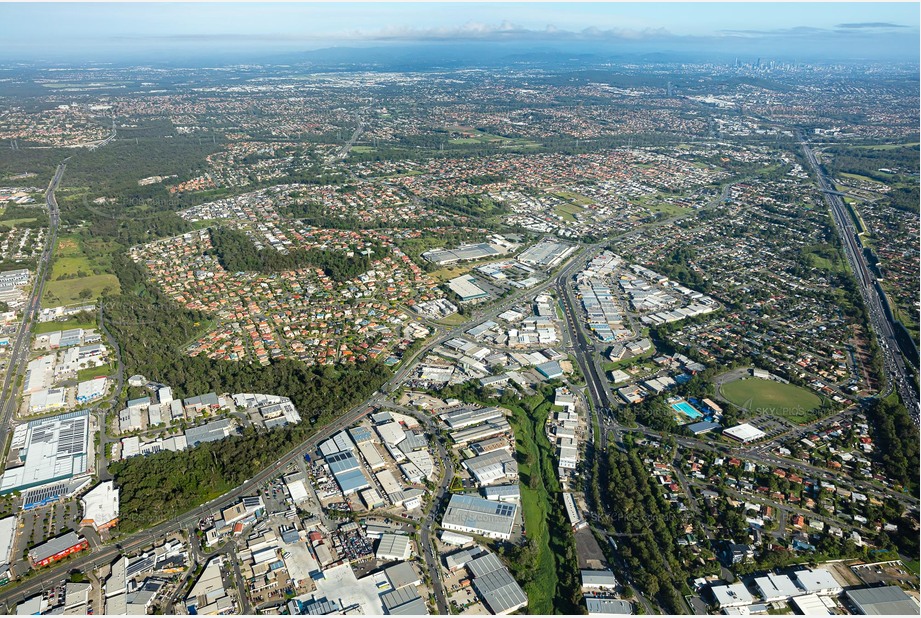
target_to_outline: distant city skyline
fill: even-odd
[[[0,60],[57,61],[181,60],[184,56],[261,55],[314,50],[323,48],[389,45],[492,43],[564,50],[595,48],[624,52],[754,53],[823,58],[918,60],[920,6],[916,3],[630,3],[201,3],[13,3],[0,5],[0,17],[7,27]]]

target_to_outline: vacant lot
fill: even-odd
[[[745,378],[725,384],[720,388],[722,396],[732,403],[753,412],[773,414],[784,416],[794,416],[798,413],[808,413],[820,406],[821,400],[817,395],[803,388],[770,380],[755,378]]]
[[[118,279],[115,275],[106,274],[56,281],[49,281],[46,285],[42,302],[44,306],[51,306],[95,300],[102,296],[104,290],[108,289],[107,293],[115,294],[119,293],[120,288]]]

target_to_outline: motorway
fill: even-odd
[[[847,208],[832,182],[828,179],[803,134],[800,132],[800,143],[804,153],[817,179],[818,184],[829,206],[849,263],[857,279],[861,293],[884,358],[885,372],[889,384],[880,397],[885,397],[894,388],[898,391],[903,403],[916,423],[920,423],[918,397],[911,384],[911,372],[905,363],[895,338],[895,326],[886,313],[874,284],[876,280],[869,269],[861,248],[856,239],[856,231]]]
[[[60,219],[59,211],[54,192],[58,186],[65,171],[67,158],[58,167],[45,193],[46,205],[48,209],[50,225],[46,243],[38,264],[31,296],[23,313],[23,317],[19,330],[12,347],[7,371],[0,394],[0,445],[5,446],[16,406],[17,397],[15,391],[19,377],[25,373],[31,344],[31,329],[40,308],[40,301],[50,270]]]

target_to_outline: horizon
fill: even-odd
[[[460,48],[549,54],[592,53],[617,57],[664,53],[696,60],[741,55],[828,62],[918,62],[920,6],[916,3],[841,3],[379,3],[322,4],[314,3],[216,3],[194,4],[160,3],[110,4],[13,3],[1,5],[0,13],[9,31],[0,59],[4,63],[82,63],[271,62],[281,57],[334,49],[442,49]]]

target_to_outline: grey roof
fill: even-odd
[[[607,599],[587,597],[586,600],[587,610],[590,615],[605,614],[633,614],[632,606],[629,602],[617,599]]]
[[[473,583],[474,587],[485,603],[494,614],[503,613],[527,603],[527,597],[524,592],[514,579],[506,568],[502,568],[474,578]]]
[[[697,434],[707,433],[708,432],[720,428],[720,424],[718,423],[706,421],[699,422],[687,425],[687,427],[692,433]]]
[[[35,562],[39,562],[60,552],[78,544],[83,539],[72,531],[58,537],[53,538],[42,544],[35,547],[29,552],[31,557]]]
[[[464,567],[472,561],[476,555],[483,551],[478,547],[472,547],[474,548],[463,549],[445,556],[445,564],[448,569],[455,569]]]
[[[413,568],[411,564],[407,562],[401,562],[385,569],[385,573],[393,588],[397,589],[414,584],[420,580],[419,576]]]
[[[488,498],[493,495],[498,498],[505,497],[520,497],[520,486],[516,483],[510,484],[492,486],[488,486],[483,489],[484,496]]]
[[[466,565],[473,577],[479,577],[488,573],[505,568],[496,555],[492,553],[487,553],[482,556],[471,561]]]
[[[581,570],[582,586],[617,586],[617,581],[611,570]]]
[[[919,615],[919,606],[900,587],[894,586],[867,588],[847,591],[846,594],[862,613],[868,615]]]
[[[219,419],[201,426],[191,428],[185,431],[185,435],[187,443],[190,447],[200,443],[216,441],[220,440],[226,437],[230,425],[230,421],[226,419]]]
[[[395,615],[428,615],[428,611],[425,603],[414,586],[405,586],[380,595],[388,614]]]
[[[518,505],[490,501],[476,496],[455,494],[451,499],[442,520],[443,527],[450,525],[458,526],[506,535],[510,534],[514,523]]]

